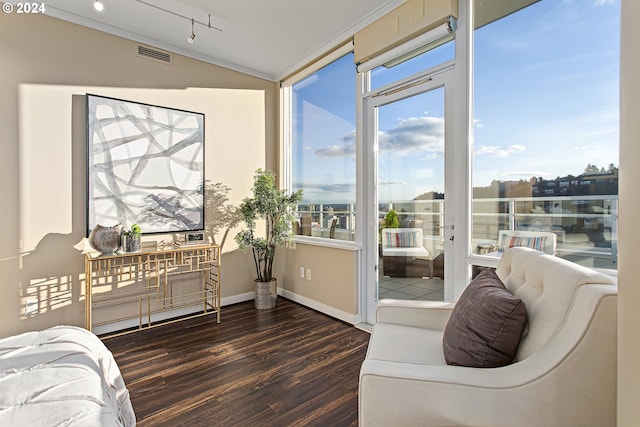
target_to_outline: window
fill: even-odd
[[[303,189],[303,199],[298,208],[297,235],[355,241],[356,215],[356,74],[353,53],[349,52],[314,72],[284,87],[289,113],[289,137],[284,150],[289,153],[285,162],[289,162],[290,175],[288,181],[292,190]]]
[[[485,245],[495,243],[500,229],[551,231],[557,235],[557,255],[590,267],[616,269],[618,178],[618,80],[619,72],[620,0],[593,0],[578,2],[544,0],[474,31],[474,149],[473,160],[472,253],[478,254]]]

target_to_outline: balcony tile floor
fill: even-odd
[[[388,298],[406,300],[419,300],[440,301],[444,301],[444,280],[437,278],[392,277],[382,275],[383,268],[382,264],[383,260],[379,259],[378,295],[379,299],[383,299]]]
[[[444,301],[444,280],[437,278],[402,278],[396,277],[392,278],[380,275],[378,284],[379,288],[378,293],[380,299],[389,298],[407,300],[419,300]]]

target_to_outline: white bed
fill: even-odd
[[[128,391],[113,356],[96,335],[82,328],[65,326],[59,326],[42,331],[25,333],[0,340],[0,426],[135,426],[136,422]]]

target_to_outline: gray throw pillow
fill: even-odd
[[[485,368],[498,367],[510,364],[515,356],[527,322],[527,314],[524,302],[510,293],[493,270],[485,270],[478,275],[467,287],[456,304],[444,331],[443,348],[446,362],[451,365]]]

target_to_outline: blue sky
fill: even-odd
[[[508,180],[542,176],[546,178],[582,173],[588,162],[606,167],[610,163],[618,164],[619,1],[585,0],[564,1],[545,0],[476,32],[475,112],[475,137],[474,180],[486,185],[493,179]]]
[[[539,176],[553,178],[570,174],[579,175],[589,163],[605,167],[611,163],[618,165],[618,87],[619,65],[619,0],[545,0],[475,32],[475,50],[474,159],[473,186],[489,185],[492,180],[516,180]],[[353,59],[350,55],[296,86],[304,99],[298,110],[303,112],[302,135],[304,147],[294,153],[297,173],[293,180],[305,189],[305,199],[348,201],[355,199],[355,154],[353,137],[355,126],[355,97],[353,82],[330,78],[332,73],[353,73]],[[379,115],[380,167],[380,198],[411,199],[426,191],[443,191],[443,155],[444,151],[442,93],[431,92],[381,108]],[[394,80],[397,75],[409,75],[425,67],[425,60],[415,60],[371,76],[375,85],[381,85]],[[452,57],[452,47],[443,46],[429,56],[430,65]]]

